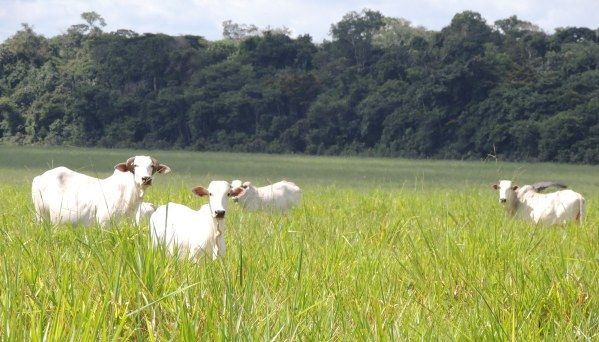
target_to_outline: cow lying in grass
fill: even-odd
[[[62,166],[47,171],[32,180],[32,198],[38,222],[47,218],[52,224],[63,223],[89,225],[95,222],[104,227],[111,221],[116,221],[122,217],[134,218],[139,211],[145,192],[151,184],[155,173],[168,173],[171,169],[166,165],[160,164],[153,158],[149,156],[136,156],[129,158],[126,162],[117,164],[113,173],[110,177],[103,179],[94,178],[74,171]]]
[[[238,195],[234,197],[234,201],[238,203],[245,209],[250,211],[263,210],[271,211],[286,212],[295,206],[299,205],[301,198],[301,189],[294,183],[286,181],[281,181],[270,185],[257,188],[249,182],[244,182],[241,186],[236,188],[241,190]]]
[[[498,184],[494,184],[493,188],[499,191],[499,201],[504,204],[508,214],[513,217],[517,217],[536,224],[552,225],[557,224],[565,224],[572,221],[577,221],[582,223],[584,219],[586,208],[585,200],[582,195],[571,190],[562,190],[546,194],[539,192],[550,186],[566,187],[560,184],[544,182],[534,185],[525,185],[521,187],[514,184],[509,180],[501,180]]]

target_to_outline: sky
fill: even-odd
[[[376,10],[389,17],[405,18],[415,25],[438,30],[448,25],[455,14],[467,10],[479,12],[491,26],[494,21],[516,15],[523,20],[530,21],[551,34],[556,27],[582,26],[597,30],[599,26],[599,0],[574,0],[568,1],[546,0],[420,0],[416,1],[396,0],[372,0],[368,1],[354,0],[283,0],[131,0],[0,0],[0,43],[20,29],[22,23],[29,23],[37,33],[50,37],[66,32],[69,26],[82,22],[80,14],[87,11],[95,11],[103,17],[108,25],[103,30],[130,29],[139,33],[163,33],[171,35],[189,34],[203,36],[211,41],[222,38],[222,21],[229,20],[241,24],[254,24],[260,28],[284,26],[291,29],[292,35],[310,34],[315,42],[320,42],[324,39],[331,39],[329,33],[331,25],[341,20],[344,14],[366,8]]]

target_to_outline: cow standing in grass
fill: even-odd
[[[224,256],[225,250],[224,232],[225,228],[225,216],[228,203],[228,197],[237,195],[241,188],[233,189],[227,181],[212,181],[207,188],[200,186],[191,189],[197,196],[208,197],[209,203],[202,206],[198,211],[181,204],[171,203],[161,206],[150,216],[150,234],[154,245],[164,244],[170,254],[177,252],[179,257],[186,256],[191,259],[204,253],[210,255],[213,259]]]
[[[549,186],[566,187],[560,184],[545,182],[534,185],[525,185],[521,187],[514,184],[509,180],[501,180],[498,184],[494,184],[493,188],[499,191],[499,201],[504,204],[508,214],[513,217],[517,217],[533,223],[546,225],[563,224],[573,221],[583,222],[586,209],[586,205],[585,200],[582,195],[571,190],[562,190],[546,194],[539,192]]]
[[[47,171],[32,180],[32,198],[38,222],[47,218],[52,224],[67,223],[89,225],[95,222],[104,227],[112,221],[116,221],[123,216],[133,218],[140,213],[142,203],[145,192],[151,184],[155,173],[167,173],[171,171],[167,165],[159,164],[156,159],[149,156],[137,156],[129,158],[126,162],[117,164],[113,173],[110,177],[103,179],[94,178],[74,171],[62,166]]]

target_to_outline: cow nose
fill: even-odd
[[[144,184],[151,185],[152,179],[152,177],[146,176],[144,177],[142,177],[142,183]]]
[[[505,203],[506,201],[507,200],[503,198],[501,199],[500,200],[501,203]]]
[[[224,218],[225,214],[225,210],[216,210],[215,213],[215,217],[218,218]]]

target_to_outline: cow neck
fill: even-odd
[[[509,195],[507,201],[507,208],[506,206],[509,215],[514,216],[516,216],[515,215],[517,211],[519,202],[518,193],[517,191],[512,191],[514,192],[509,192]]]
[[[216,218],[213,218],[213,251],[215,251],[217,256],[218,254],[219,256],[220,250],[219,244],[217,239],[221,236],[222,232],[220,228],[220,220]]]
[[[142,201],[145,194],[145,189],[143,187],[139,186],[136,183],[137,193],[138,197],[136,197],[141,199]]]
[[[213,227],[214,225],[214,237],[217,238],[223,234],[221,227],[221,222],[222,220],[215,218],[213,218],[214,222]]]
[[[116,206],[108,209],[112,212],[125,213],[133,210],[139,202],[143,201],[144,192],[135,182],[132,174],[128,175],[129,172],[123,172],[116,169],[111,176],[99,180],[102,193],[106,196],[116,194],[117,192],[121,194],[118,198],[116,202],[112,203]]]
[[[208,204],[210,212],[211,217],[212,215],[213,224],[213,235],[214,239],[218,238],[223,232],[222,231],[220,228],[220,220],[217,218],[213,217],[212,214],[213,213],[211,205],[209,200]]]
[[[142,185],[138,185],[135,181],[135,176],[131,171],[131,175],[133,179],[133,188],[132,195],[131,200],[130,198],[131,203],[135,203],[138,199],[142,203],[144,195],[145,194],[145,190]]]
[[[254,187],[249,188],[245,190],[247,191],[245,198],[244,197],[243,207],[250,210],[259,210],[261,205],[261,202],[263,202],[262,194]]]

